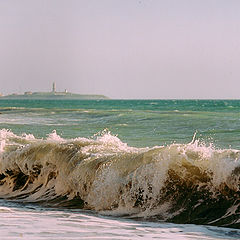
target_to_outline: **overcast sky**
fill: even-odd
[[[240,98],[240,0],[232,0],[20,0],[0,0],[0,92],[4,94],[15,92],[34,91],[51,91],[52,81],[56,82],[58,92],[66,89],[72,92],[86,94],[103,94],[113,98]]]

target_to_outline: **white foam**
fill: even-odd
[[[79,138],[67,140],[62,138],[54,131],[45,139],[35,139],[33,135],[24,134],[19,137],[8,130],[0,130],[0,148],[1,152],[0,159],[0,172],[6,175],[4,184],[0,186],[0,197],[16,197],[22,194],[26,195],[25,200],[29,201],[48,200],[61,196],[66,196],[70,199],[79,196],[86,204],[86,208],[123,215],[128,214],[140,217],[147,217],[157,215],[161,215],[164,219],[180,213],[183,208],[169,214],[173,198],[160,204],[161,194],[167,183],[172,185],[172,189],[177,189],[174,182],[174,178],[178,178],[179,182],[195,184],[200,189],[203,185],[213,192],[220,192],[222,187],[227,186],[234,191],[238,191],[239,183],[238,177],[233,174],[234,169],[240,167],[240,151],[230,149],[216,150],[212,145],[208,146],[195,140],[188,144],[172,144],[166,147],[142,148],[133,148],[124,143],[117,137],[107,132],[93,139]],[[13,178],[18,176],[19,171],[26,176],[25,183],[21,178],[22,185],[13,191],[16,182]],[[229,207],[229,214],[235,213]],[[13,176],[8,176],[8,172],[12,172]],[[172,173],[173,179],[170,179]]]

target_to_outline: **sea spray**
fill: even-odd
[[[173,144],[166,146],[157,146],[150,148],[133,148],[124,143],[117,137],[107,132],[92,139],[85,138],[63,139],[54,132],[50,133],[47,139],[36,139],[31,135],[24,134],[20,137],[8,130],[0,130],[1,144],[0,167],[0,197],[25,202],[37,202],[49,206],[62,206],[89,209],[107,214],[149,218],[157,220],[164,220],[181,223],[209,224],[223,226],[239,227],[240,197],[239,189],[240,163],[240,152],[232,149],[216,149],[212,146],[207,146],[195,140],[188,144]]]

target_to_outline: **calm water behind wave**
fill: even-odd
[[[0,129],[4,128],[10,129],[17,134],[28,133],[40,138],[44,137],[55,129],[59,135],[65,138],[89,137],[106,128],[110,130],[114,135],[117,134],[122,141],[127,143],[132,146],[141,147],[148,147],[157,145],[170,144],[174,142],[181,143],[187,143],[191,141],[194,134],[197,130],[197,137],[207,142],[212,142],[216,147],[240,149],[240,100],[60,100],[56,101],[52,100],[6,100],[0,99]]]

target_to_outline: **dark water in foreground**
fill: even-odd
[[[79,239],[136,239],[140,238],[179,239],[240,239],[240,190],[240,110],[240,101],[234,100],[104,100],[97,101],[75,100],[0,100],[0,195],[1,199],[0,206],[1,223],[0,228],[2,239],[21,237],[28,239]]]

